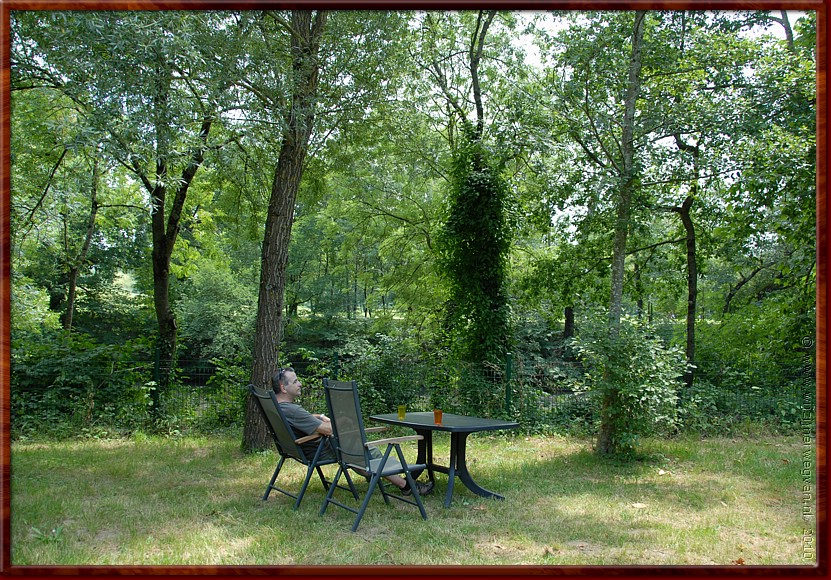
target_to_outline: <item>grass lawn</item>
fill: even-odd
[[[318,513],[325,491],[315,477],[299,510],[291,511],[293,500],[276,492],[264,503],[260,498],[277,461],[273,452],[245,455],[239,449],[239,439],[226,437],[37,443],[13,443],[11,461],[11,564],[16,565],[307,565],[329,564],[482,565],[813,565],[803,558],[803,533],[807,523],[802,518],[801,438],[779,437],[649,440],[642,447],[648,459],[625,463],[595,457],[589,440],[534,436],[478,435],[469,438],[468,460],[477,483],[506,495],[506,501],[484,500],[457,483],[452,507],[442,507],[447,476],[438,473],[435,492],[424,499],[429,519],[423,522],[414,508],[394,501],[389,507],[376,494],[356,534],[349,531],[353,515],[332,505],[322,517]],[[293,461],[280,475],[281,484],[299,489],[304,469]],[[434,440],[436,459],[447,462],[449,439],[437,434]],[[404,448],[408,459],[415,460],[415,446]]]

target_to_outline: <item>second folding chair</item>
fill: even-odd
[[[356,381],[347,382],[324,379],[324,391],[332,424],[334,444],[339,463],[339,468],[329,489],[320,511],[322,516],[330,503],[356,514],[352,527],[353,533],[357,529],[376,487],[380,490],[386,505],[392,498],[418,507],[423,520],[428,518],[411,472],[425,469],[427,465],[419,464],[408,465],[403,455],[400,444],[404,442],[418,440],[423,437],[418,435],[390,438],[368,441],[363,422]],[[369,487],[359,509],[348,506],[334,499],[337,483],[342,474],[347,476],[350,469],[369,478]],[[387,493],[381,478],[394,475],[403,475],[412,493],[412,500],[402,495]],[[382,454],[378,448],[386,446]],[[378,449],[377,453],[372,453],[371,449]]]

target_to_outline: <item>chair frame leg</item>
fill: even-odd
[[[369,482],[366,494],[357,510],[334,499],[334,494],[341,476],[344,475],[355,499],[360,499],[346,467],[340,463],[335,476],[331,483],[319,512],[321,516],[326,512],[329,504],[333,503],[357,515],[356,516],[351,527],[353,533],[357,530],[376,488],[380,489],[386,505],[390,503],[388,498],[392,497],[417,506],[421,515],[425,521],[428,517],[409,466],[404,458],[403,453],[398,444],[389,444],[378,466],[368,477]],[[384,488],[381,476],[392,451],[393,447],[395,447],[399,462],[403,469],[397,473],[403,474],[412,492],[414,502],[399,496],[390,496]]]
[[[374,472],[370,481],[367,493],[359,509],[352,526],[352,532],[356,531],[358,527],[376,487],[380,485],[380,468],[378,471]],[[382,494],[386,494],[385,493],[382,488]],[[388,500],[385,496],[385,499],[388,503]],[[383,461],[381,465],[383,466]]]
[[[285,461],[285,457],[281,455],[277,466],[266,489],[261,501],[266,501],[268,498],[272,490],[275,489],[274,485],[283,465]]]
[[[406,463],[401,450],[399,446],[396,445],[396,449],[399,461],[405,469],[404,474],[407,482],[412,492],[413,497],[416,503],[421,515],[424,520],[429,519],[423,504],[415,482],[409,467]]]
[[[335,476],[330,486],[320,510],[319,515],[323,515],[328,507],[329,503],[334,503],[334,498],[333,498],[335,489],[337,489],[337,484],[341,475],[344,471],[343,465],[339,465]]]
[[[310,465],[307,470],[307,472],[300,490],[297,495],[293,508],[296,511],[299,507],[309,484],[313,473],[314,473],[314,469],[312,465]],[[326,482],[324,478],[323,483],[326,488]]]
[[[323,447],[323,442],[321,441],[316,450],[314,457],[308,465],[306,476],[300,490],[297,495],[293,508],[296,511],[299,507],[309,484],[313,473],[316,469],[324,487],[328,491],[329,486],[318,463]]]
[[[349,474],[348,470],[345,470],[343,474],[346,479],[353,496],[356,501],[359,500],[359,495]]]

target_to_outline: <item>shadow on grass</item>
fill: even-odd
[[[469,449],[470,470],[479,485],[505,495],[506,501],[487,500],[474,495],[457,480],[451,508],[442,507],[448,477],[438,473],[435,491],[424,500],[430,518],[424,523],[414,511],[385,505],[377,493],[357,533],[364,550],[385,554],[392,539],[399,538],[421,563],[497,564],[526,563],[559,565],[614,562],[677,564],[686,538],[675,529],[695,529],[695,563],[710,563],[708,550],[720,543],[714,520],[737,500],[725,491],[725,478],[735,486],[763,489],[765,493],[781,492],[781,484],[765,483],[759,465],[741,471],[719,472],[733,468],[728,453],[714,453],[702,467],[698,456],[685,456],[678,462],[658,455],[626,462],[598,458],[585,443],[519,437],[500,441],[477,439]],[[99,515],[77,516],[77,522],[64,528],[67,535],[80,526],[89,526],[89,537],[101,539],[104,528],[113,527],[111,541],[113,554],[126,543],[135,545],[130,554],[142,553],[143,530],[157,530],[155,546],[165,546],[164,534],[206,533],[205,542],[229,550],[228,560],[250,558],[268,565],[286,562],[267,558],[297,558],[289,563],[361,563],[362,554],[354,562],[339,554],[353,545],[356,537],[349,532],[352,515],[333,509],[318,517],[325,491],[315,475],[299,511],[292,511],[293,499],[274,492],[265,503],[260,499],[278,459],[274,453],[245,455],[233,440],[96,444],[69,446],[59,453],[30,447],[12,455],[13,541],[31,543],[17,516],[26,517],[26,525],[46,529],[36,501],[54,502],[56,511],[96,506]],[[305,469],[288,463],[279,479],[287,489],[299,489]],[[298,553],[273,553],[273,545],[298,544],[297,530],[302,530],[308,541]],[[774,451],[765,456],[745,450],[747,461],[780,461]],[[329,553],[316,554],[321,537],[333,543]],[[692,474],[672,474],[677,466],[697,466]],[[72,490],[76,503],[65,507],[66,490]],[[362,492],[367,482],[356,477]],[[81,552],[96,548],[78,545]]]

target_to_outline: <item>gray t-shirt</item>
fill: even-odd
[[[295,403],[284,402],[280,402],[280,407],[288,422],[298,437],[315,434],[322,421],[314,416],[301,406]],[[300,444],[309,459],[313,458],[319,444],[319,439]],[[327,437],[327,444],[321,452],[321,458],[334,458],[334,452]]]

